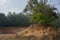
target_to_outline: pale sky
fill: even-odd
[[[18,13],[22,11],[26,5],[27,4],[27,0],[0,0],[0,12],[7,14],[9,11]]]
[[[18,13],[22,11],[25,7],[27,3],[28,0],[0,0],[0,12],[7,14],[9,11]],[[51,4],[54,5],[59,9],[60,9],[60,5],[56,5],[54,4],[58,4],[59,0],[51,0]],[[50,2],[50,1],[49,0],[49,2]]]

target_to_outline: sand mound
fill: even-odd
[[[20,32],[17,32],[17,34],[19,37],[23,37],[24,39],[24,37],[29,38],[27,37],[32,38],[30,37],[40,38],[49,37],[47,39],[55,38],[57,34],[57,30],[51,26],[45,27],[46,26],[35,25],[37,24],[33,25],[32,25]],[[53,35],[53,36],[52,37],[52,35]]]

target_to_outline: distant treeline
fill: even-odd
[[[21,13],[17,13],[13,12],[14,13],[9,12],[6,16],[4,13],[0,13],[0,27],[3,27],[1,26],[6,27],[10,27],[15,26],[13,27],[22,26],[29,26],[31,24],[30,20],[31,16],[30,18],[31,15],[26,15],[28,14],[25,15]],[[53,25],[59,27],[60,27],[60,13],[58,14],[56,15],[58,15],[58,19],[55,21],[53,21]],[[39,17],[38,16],[38,18],[39,18]]]
[[[14,12],[13,13],[9,12],[7,15],[7,17],[4,13],[0,13],[0,26],[7,26],[5,27],[10,26],[28,26],[30,23],[29,19],[30,21],[29,17],[20,13],[18,14]]]

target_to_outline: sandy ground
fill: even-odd
[[[25,27],[0,27],[0,40],[10,39],[8,38],[12,39],[10,38],[15,38],[16,37],[16,33],[20,30],[21,30]]]
[[[16,34],[0,34],[0,37],[16,37]]]

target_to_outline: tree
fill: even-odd
[[[0,26],[5,26],[6,24],[6,17],[4,13],[0,13]]]
[[[20,13],[18,15],[17,13],[16,20],[17,25],[22,26],[26,26],[30,24],[29,20],[28,20],[27,16],[24,15]]]
[[[7,25],[11,26],[15,26],[16,24],[16,13],[14,11],[13,13],[9,12],[7,16],[7,22],[8,24]]]
[[[30,20],[32,20],[29,22],[39,24],[50,24],[51,21],[55,19],[54,18],[53,16],[51,17],[52,16],[47,16],[41,13],[36,13],[38,14],[34,14],[32,15]]]
[[[56,8],[55,7],[51,7],[48,3],[47,5],[47,0],[39,0],[41,1],[37,0],[29,0],[29,1],[25,9],[27,10],[25,12],[31,11],[29,12],[32,13],[31,19],[31,23],[35,23],[40,24],[38,23],[42,24],[40,23],[45,24],[49,24],[54,20],[57,18],[57,13],[55,12]]]
[[[26,16],[21,13],[17,14],[14,12],[13,13],[9,12],[7,16],[7,26],[28,26],[30,23],[30,21],[29,21],[27,16]]]

